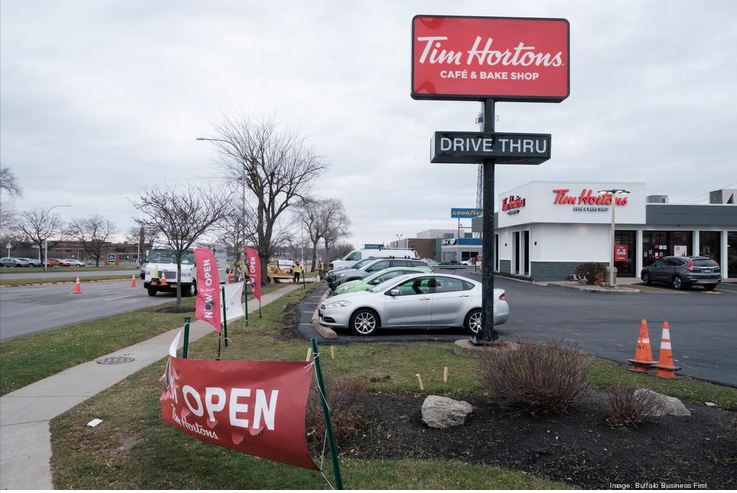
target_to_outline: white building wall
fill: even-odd
[[[540,224],[535,225],[540,239],[532,256],[532,261],[567,262],[609,262],[610,238],[609,239],[610,226],[603,224]]]

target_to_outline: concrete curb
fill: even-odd
[[[641,293],[640,289],[630,288],[617,288],[613,289],[597,286],[576,285],[564,284],[551,283],[548,285],[552,285],[564,288],[564,289],[575,290],[583,292],[599,293],[608,294],[634,294]]]
[[[315,309],[311,321],[314,330],[319,333],[322,338],[326,339],[337,339],[338,337],[336,332],[329,328],[321,325],[319,322],[318,308]],[[327,298],[331,290],[328,288],[319,300],[318,305],[325,299]]]

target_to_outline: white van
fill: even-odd
[[[417,252],[413,249],[395,249],[381,248],[373,249],[369,249],[353,250],[341,259],[335,260],[332,262],[333,270],[350,267],[360,260],[367,258],[401,258],[418,259]]]

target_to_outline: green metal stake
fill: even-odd
[[[248,323],[248,287],[249,281],[244,281],[244,290],[245,294],[244,309],[244,316],[245,324],[247,327]]]
[[[335,488],[339,490],[343,489],[342,479],[341,474],[337,448],[333,432],[330,412],[327,401],[327,397],[322,374],[321,369],[318,348],[315,337],[311,341],[314,364],[318,387],[321,395],[321,400],[327,436],[330,447],[331,456],[335,480]]]
[[[218,348],[217,353],[216,360],[221,360],[221,348],[222,336],[222,332],[219,332],[218,335]]]
[[[225,295],[225,289],[224,285],[221,287],[222,299],[223,324],[224,335],[225,347],[228,347],[228,343],[227,320],[226,300]]]
[[[184,330],[183,351],[182,356],[184,359],[188,359],[189,338],[190,328],[190,322],[191,320],[189,316],[185,318]]]

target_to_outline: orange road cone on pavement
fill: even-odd
[[[165,273],[166,272],[162,272],[161,275],[160,282],[159,280],[159,285],[163,287],[168,285],[166,280]]]
[[[651,366],[657,363],[653,358],[648,329],[646,320],[642,319],[636,349],[635,358],[626,360],[634,366],[628,369],[631,371],[642,373],[648,373]]]
[[[674,366],[669,329],[669,324],[666,320],[663,325],[659,355],[659,359],[656,366],[657,370],[656,375],[661,378],[674,379],[676,376],[675,372],[681,368]]]
[[[132,275],[130,283],[130,287],[132,288],[136,288],[137,287],[137,283],[135,277],[135,275]]]
[[[81,294],[81,289],[80,280],[78,276],[76,279],[76,280],[72,293],[73,294]]]

